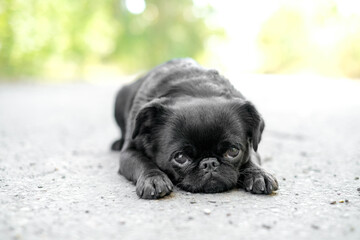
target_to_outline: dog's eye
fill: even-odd
[[[240,150],[234,147],[229,148],[224,154],[224,157],[232,159],[233,158],[237,157],[239,155],[240,151]]]
[[[179,152],[180,153],[176,153],[174,157],[174,159],[177,163],[182,164],[186,163],[188,160],[188,159],[183,153]]]

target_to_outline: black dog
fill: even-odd
[[[212,193],[225,191],[238,186],[254,193],[260,193],[269,194],[278,189],[278,184],[276,179],[260,167],[260,156],[256,153],[264,126],[263,120],[253,105],[249,102],[232,86],[228,80],[219,75],[217,71],[203,68],[191,59],[175,59],[153,69],[146,75],[135,82],[122,88],[117,95],[115,109],[115,118],[121,130],[122,138],[112,144],[112,150],[121,150],[119,173],[136,184],[136,191],[139,197],[149,199],[159,198],[171,193],[174,184],[187,191]]]

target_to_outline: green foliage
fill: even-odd
[[[265,60],[261,70],[266,73],[275,73],[285,71],[297,65],[302,59],[307,46],[306,41],[307,36],[305,26],[305,22],[302,16],[296,11],[285,7],[279,9],[264,25],[259,35],[259,45],[265,56]]]
[[[359,78],[360,80],[360,17],[356,23],[357,24],[353,24],[353,29],[356,29],[356,32],[348,35],[345,39],[342,40],[341,44],[339,60],[338,60],[342,73],[347,76],[353,78]]]
[[[124,71],[130,72],[144,68],[148,68],[171,58],[188,56],[195,57],[202,53],[207,38],[214,34],[219,34],[208,29],[204,22],[204,18],[194,17],[194,8],[192,0],[173,1],[169,0],[147,0],[145,12],[137,15],[131,13],[126,9],[125,2],[121,0],[104,0],[100,1],[80,0],[1,0],[0,4],[0,76],[46,75],[50,67],[71,64],[80,72],[83,66],[90,64],[117,64]]]
[[[292,5],[284,5],[271,15],[262,27],[259,34],[259,45],[264,56],[264,61],[259,71],[265,73],[286,73],[307,70],[330,76],[344,76],[352,78],[360,78],[360,15],[356,10],[354,11],[350,8],[344,8],[345,4],[336,3],[331,1],[323,1],[313,6],[313,2],[310,6]]]

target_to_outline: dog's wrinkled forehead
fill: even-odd
[[[200,101],[198,102],[191,102],[184,106],[180,106],[176,109],[175,116],[173,120],[173,126],[174,136],[184,141],[184,140],[198,149],[207,149],[216,147],[221,141],[228,141],[232,139],[235,141],[239,141],[239,139],[244,139],[246,142],[246,133],[237,113],[225,103],[218,103],[215,101]]]

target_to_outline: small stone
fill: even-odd
[[[212,200],[207,201],[210,203],[216,203],[216,201]]]
[[[284,180],[282,181],[286,181],[286,178],[285,177],[281,178]]]
[[[231,213],[227,213],[226,215],[227,217],[231,216]]]
[[[190,216],[186,219],[188,220],[190,220],[188,221],[195,219],[191,216]]]
[[[320,229],[319,228],[319,226],[312,224],[311,227],[316,230]]]
[[[190,203],[191,204],[195,204],[197,202],[195,200],[191,200]]]
[[[360,187],[356,189],[358,190],[356,191],[359,191],[360,193]]]
[[[203,211],[206,215],[210,215],[211,214],[211,210],[209,209],[204,209]]]
[[[354,180],[359,180],[359,177],[355,177]]]
[[[349,203],[349,200],[347,199],[345,199],[345,203]]]
[[[271,229],[271,226],[270,225],[262,224],[262,227],[269,230]]]
[[[43,186],[38,186],[38,188],[43,188]]]
[[[89,213],[89,210],[86,210],[85,213]]]
[[[332,201],[332,202],[329,203],[333,205],[336,204],[336,201]]]
[[[65,179],[67,177],[64,175],[60,178]]]

